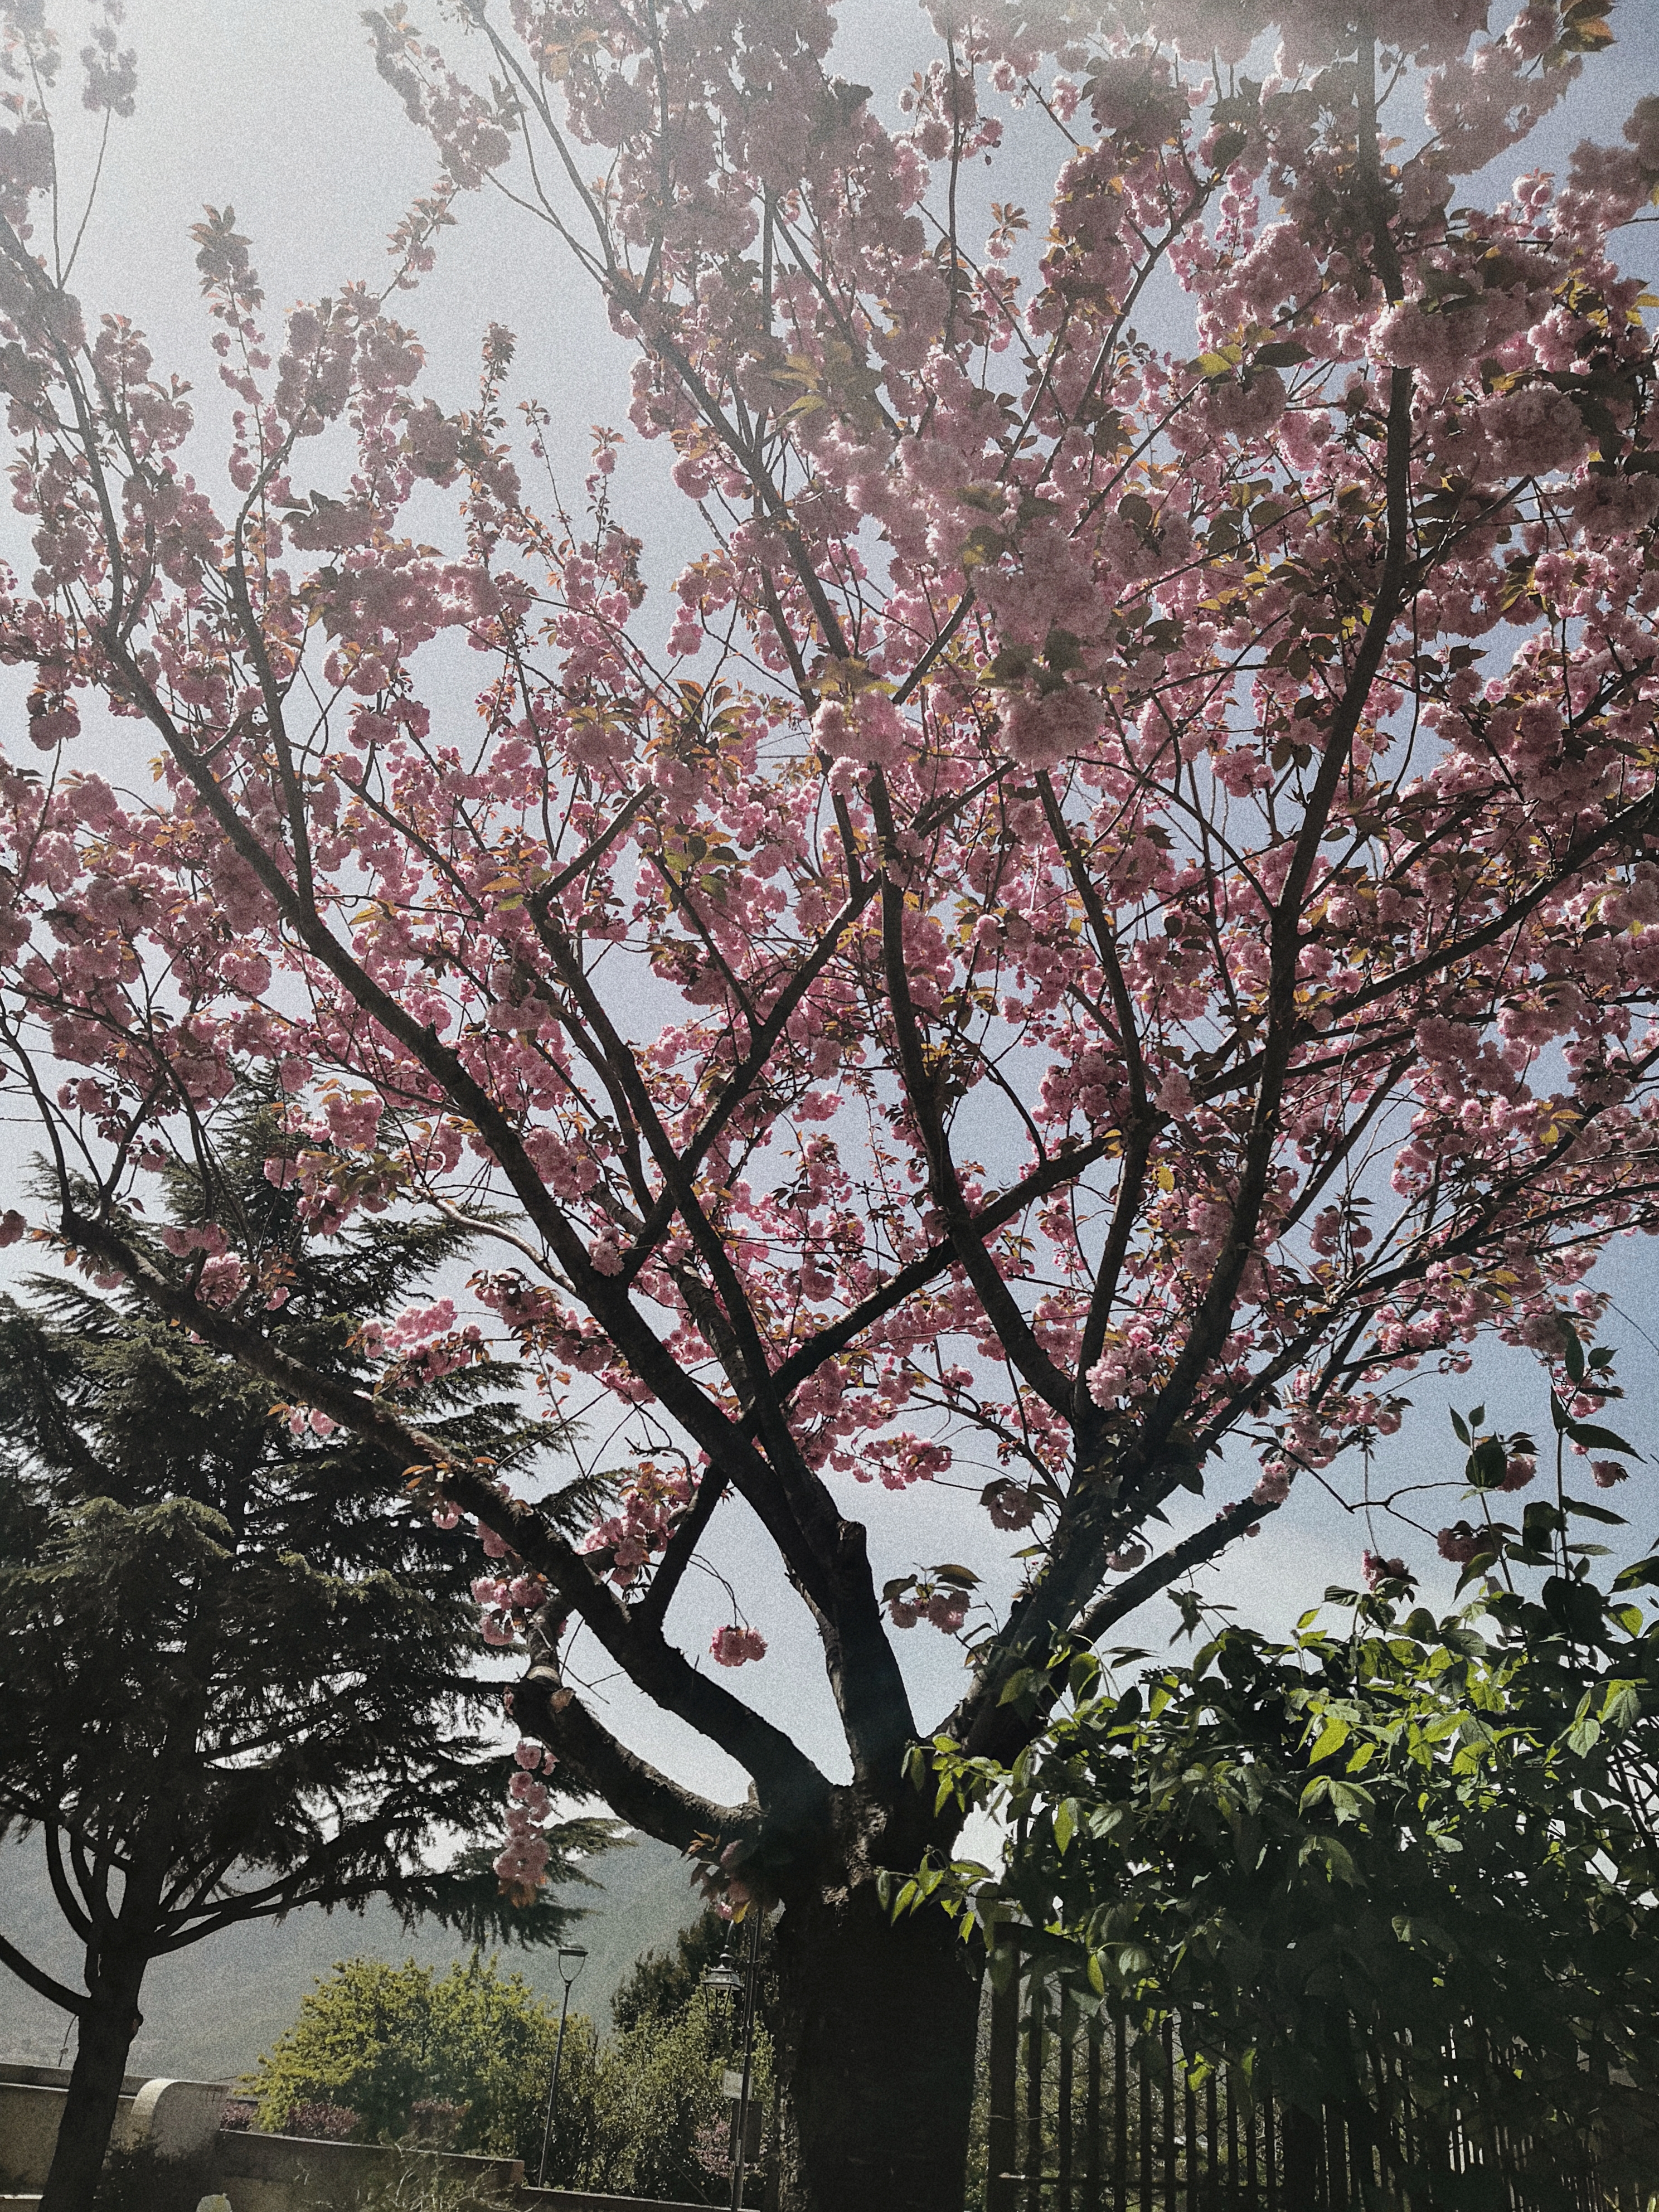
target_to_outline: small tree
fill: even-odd
[[[258,2124],[267,2130],[303,2132],[293,2118],[308,2106],[332,2106],[356,2115],[355,2133],[364,2141],[402,2142],[417,2130],[421,2105],[447,2105],[456,2114],[449,2147],[531,2158],[539,2141],[543,2107],[557,2022],[520,1976],[475,1955],[441,1976],[411,1960],[399,1966],[363,1958],[346,1960],[301,2001],[300,2015],[259,2063],[248,2084],[258,2100]],[[566,2042],[574,2103],[581,2104],[590,2034],[580,2019]]]
[[[644,2198],[671,2197],[683,2200],[727,2202],[730,2184],[726,2160],[732,2111],[722,2092],[721,2075],[736,2063],[733,2009],[723,1997],[699,1986],[677,2009],[644,2018],[602,2051],[596,2083],[593,2160],[582,2179],[586,2185]],[[774,2046],[763,2029],[757,2029],[753,2057],[752,2108],[764,2113],[771,2100]]]
[[[264,1383],[131,1301],[36,1278],[29,1303],[0,1302],[0,1435],[9,1449],[0,1493],[0,1833],[39,1832],[60,1911],[85,1948],[84,1991],[66,1988],[0,1935],[0,1961],[78,2020],[79,2042],[45,2212],[85,2212],[97,2182],[149,1963],[243,1920],[388,1898],[407,1918],[432,1913],[477,1939],[491,1930],[532,1942],[556,1937],[574,1911],[538,1891],[530,1911],[510,1911],[478,1852],[441,1869],[430,1855],[444,1831],[474,1833],[496,1814],[514,1762],[478,1733],[501,1694],[479,1667],[484,1653],[463,1547],[398,1498],[385,1453],[320,1419],[295,1420]],[[321,1253],[301,1230],[293,1200],[260,1172],[272,1139],[268,1115],[246,1112],[215,1218],[184,1212],[162,1237],[200,1246],[221,1217],[258,1237],[271,1273],[271,1328],[343,1379],[364,1371],[366,1334],[460,1243],[455,1229],[377,1222]],[[526,1423],[487,1363],[449,1367],[429,1358],[404,1378],[441,1433],[508,1467],[556,1440],[544,1425]],[[574,1859],[605,1844],[611,1824],[581,1820],[550,1832],[554,1875],[581,1880]]]

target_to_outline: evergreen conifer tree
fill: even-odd
[[[434,1915],[468,1939],[556,1940],[575,1912],[543,1890],[532,1911],[509,1910],[481,1851],[441,1866],[445,1837],[491,1826],[514,1761],[489,1741],[502,1686],[489,1678],[470,1583],[477,1552],[400,1497],[380,1447],[272,1403],[270,1387],[133,1300],[40,1276],[0,1306],[0,1837],[39,1832],[59,1908],[85,1948],[84,1990],[67,1988],[0,1935],[0,1963],[78,2019],[78,2050],[42,2212],[82,2212],[93,2202],[149,1962],[245,1919],[388,1899],[408,1920]],[[222,1215],[258,1242],[269,1332],[343,1379],[365,1371],[364,1328],[389,1316],[461,1247],[461,1231],[380,1216],[327,1243],[302,1233],[294,1202],[263,1170],[283,1144],[273,1115],[255,1100],[240,1111],[232,1165],[204,1210],[195,1179],[178,1181],[168,1244],[191,1241]],[[528,1420],[479,1345],[458,1340],[452,1358],[410,1363],[402,1386],[428,1431],[471,1457],[518,1469],[561,1440],[547,1425]],[[550,1887],[611,1838],[611,1823],[580,1819],[550,1831]]]

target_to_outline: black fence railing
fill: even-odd
[[[1106,2009],[1093,2021],[1064,2020],[1056,1990],[1040,1975],[1025,1974],[990,1997],[985,2111],[974,2198],[985,2212],[1640,2212],[1659,2179],[1632,2191],[1628,2160],[1606,2162],[1582,2140],[1533,2141],[1504,2125],[1498,2077],[1490,2102],[1480,2095],[1469,2053],[1435,2054],[1370,2037],[1359,2045],[1353,2096],[1311,2112],[1277,2096],[1270,2079],[1238,2080],[1224,2063],[1205,2065],[1177,2016],[1146,2030]]]

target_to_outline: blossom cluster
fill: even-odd
[[[716,1662],[723,1667],[732,1668],[764,1658],[768,1648],[764,1638],[752,1628],[733,1624],[718,1629],[711,1641],[710,1651]]]
[[[603,1555],[602,1564],[611,1582],[621,1589],[631,1586],[665,1547],[676,1519],[694,1500],[696,1486],[688,1472],[659,1467],[653,1461],[641,1460],[621,1493],[617,1512],[598,1522],[584,1540],[584,1548],[590,1555]]]
[[[554,1754],[538,1741],[521,1738],[513,1753],[516,1769],[509,1780],[507,1811],[507,1843],[491,1863],[504,1891],[517,1903],[526,1905],[544,1883],[550,1850],[545,1829],[554,1806],[543,1777],[552,1772],[556,1764]]]

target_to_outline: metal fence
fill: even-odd
[[[1360,2092],[1343,2106],[1308,2112],[1275,2097],[1270,2080],[1237,2081],[1224,2065],[1204,2066],[1177,2017],[1146,2031],[1109,2012],[1063,2030],[1056,1991],[1039,1975],[1025,1975],[989,2000],[988,2099],[979,2198],[986,2212],[1613,2212],[1621,2197],[1591,2156],[1518,2139],[1499,2124],[1466,2125],[1467,2097],[1426,2101],[1410,2087],[1409,2057],[1421,2083],[1423,2053],[1368,2042]]]

